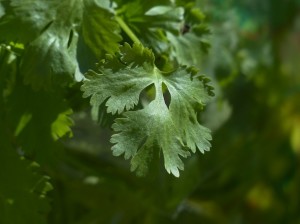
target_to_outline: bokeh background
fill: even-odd
[[[300,0],[200,0],[196,2],[206,16],[206,21],[211,33],[206,37],[211,46],[207,54],[203,54],[200,67],[201,71],[212,78],[216,96],[201,115],[202,122],[213,130],[212,150],[204,155],[198,153],[186,161],[185,169],[180,178],[172,177],[161,169],[144,178],[139,178],[129,171],[129,162],[111,155],[109,139],[111,134],[108,128],[101,129],[91,119],[88,111],[77,113],[73,116],[76,125],[73,128],[74,138],[65,143],[66,154],[61,165],[55,170],[50,170],[55,191],[49,193],[52,198],[52,210],[49,217],[49,223],[182,223],[188,223],[277,224],[300,224],[300,44]]]
[[[22,81],[45,87],[53,81],[51,61],[60,68],[74,70],[73,60],[70,68],[65,61],[56,59],[61,53],[57,46],[53,51],[47,39],[50,34],[59,41],[69,40],[67,45],[73,43],[73,28],[55,25],[56,32],[49,30],[58,9],[65,23],[69,12],[76,19],[76,11],[69,9],[62,13],[63,6],[74,6],[81,13],[76,3],[83,5],[83,1],[61,1],[0,0],[0,93],[0,154],[0,224],[44,223],[46,219],[52,224],[205,224],[300,224],[300,23],[300,0],[175,0],[145,1],[148,6],[173,2],[186,6],[185,24],[180,24],[180,37],[176,39],[170,32],[162,37],[170,40],[183,54],[172,55],[173,59],[178,57],[177,62],[189,65],[196,61],[200,72],[210,77],[215,88],[215,97],[199,115],[200,122],[212,130],[213,137],[211,150],[203,155],[199,152],[184,161],[185,169],[179,178],[171,176],[164,170],[162,157],[146,177],[138,177],[130,171],[130,162],[121,157],[112,157],[109,125],[102,127],[91,119],[89,99],[83,99],[79,83],[63,88],[58,87],[52,92],[36,91]],[[89,56],[89,52],[101,50],[94,47],[93,40],[89,49],[80,35],[77,48],[76,41],[72,48],[79,56],[72,59],[80,61],[80,69],[85,70],[93,66],[97,58]],[[97,29],[97,24],[108,22],[92,8],[105,3],[107,16],[111,1],[86,1],[87,12],[95,13],[83,24],[92,32]],[[115,4],[127,4],[122,9],[126,19],[126,14],[144,13],[141,1],[114,0]],[[138,28],[136,35],[142,38],[145,30],[151,35],[150,29],[142,29],[146,20],[130,24]],[[155,33],[153,42],[148,43],[156,52],[167,40],[157,41]],[[68,117],[73,112],[73,138],[59,138],[67,133],[72,122]],[[188,25],[197,15],[199,20],[205,19],[196,30]],[[195,31],[202,32],[201,40],[185,37]],[[168,65],[160,54],[155,61],[163,67]],[[118,48],[118,35],[111,45]],[[120,31],[124,41],[133,41]],[[47,25],[40,31],[40,26],[45,20]],[[196,11],[193,18],[194,7],[198,7],[202,12]],[[55,7],[47,15],[48,6]],[[192,41],[188,43],[178,43],[187,39]],[[26,45],[29,40],[36,44]],[[185,44],[190,47],[182,50]],[[36,20],[40,15],[42,22]],[[202,46],[193,46],[196,42]],[[70,33],[64,32],[71,29]]]

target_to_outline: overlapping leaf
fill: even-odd
[[[26,155],[34,159],[42,164],[46,164],[53,163],[59,156],[61,152],[61,145],[55,141],[66,135],[72,136],[70,126],[72,126],[72,121],[69,116],[73,111],[67,106],[62,94],[58,92],[50,93],[43,91],[38,92],[33,90],[28,86],[22,84],[19,75],[17,78],[13,91],[7,98],[7,102],[5,105],[5,110],[7,114],[6,120],[8,120],[12,134],[15,138],[15,142]]]
[[[149,3],[145,4],[140,1],[135,1],[123,5],[123,8],[117,11],[123,18],[131,29],[133,30],[142,41],[145,46],[150,46],[157,54],[166,53],[171,60],[183,65],[194,66],[199,66],[202,59],[202,54],[207,52],[209,45],[205,37],[209,32],[207,26],[203,23],[204,19],[204,15],[199,8],[195,7],[194,3],[183,3],[176,6],[169,1],[165,1],[161,3]]]
[[[32,158],[44,165],[54,163],[61,153],[61,144],[55,141],[67,135],[72,136],[71,127],[73,123],[69,116],[73,111],[67,106],[63,96],[59,91],[50,93],[43,91],[34,91],[28,86],[24,85],[18,71],[19,59],[16,52],[20,50],[18,45],[13,44],[9,45],[0,44],[0,109],[1,114],[0,121],[1,125],[0,129],[4,129],[7,136],[8,144],[13,143],[15,147],[19,149],[20,153]],[[3,149],[0,146],[0,151]]]
[[[172,4],[171,1],[149,1],[145,2],[140,0],[136,1],[133,1],[122,5],[122,8],[118,10],[118,14],[122,17],[126,23],[141,40],[145,46],[151,46],[151,48],[160,53],[165,51],[169,48],[167,39],[166,35],[166,31],[173,33],[176,35],[179,33],[181,25],[183,19],[184,11],[182,7],[177,7]]]
[[[154,54],[148,49],[136,44],[132,48],[126,44],[120,48],[119,56],[113,55],[109,55],[106,60],[99,64],[98,71],[89,71],[88,78],[83,84],[82,89],[85,97],[91,96],[91,103],[96,114],[98,107],[104,103],[107,107],[107,112],[114,113],[121,113],[126,110],[113,126],[113,128],[117,133],[113,135],[111,140],[114,145],[112,149],[114,155],[119,155],[124,154],[126,159],[131,158],[132,170],[137,170],[138,174],[142,175],[147,171],[150,162],[155,154],[159,154],[162,150],[166,170],[176,176],[179,176],[179,170],[183,170],[184,166],[181,157],[186,157],[190,155],[189,149],[194,153],[197,147],[201,152],[209,150],[211,137],[208,129],[200,125],[197,119],[197,106],[204,106],[209,99],[209,95],[210,91],[207,85],[196,76],[194,70],[184,67],[180,67],[176,70],[171,72],[161,72],[154,64]],[[143,90],[153,84],[155,91],[155,99],[141,110],[132,110],[139,100],[140,95]],[[163,86],[165,85],[171,97],[169,108],[163,96]]]
[[[206,27],[201,25],[196,25],[198,26],[193,26],[190,31],[190,32],[183,34],[181,34],[177,36],[169,32],[167,34],[168,39],[169,39],[172,44],[171,47],[172,45],[171,57],[176,60],[181,64],[192,66],[199,66],[199,65],[202,60],[204,52],[205,53],[208,51],[209,45],[207,41],[203,36],[208,33],[208,31]]]
[[[184,23],[182,27],[181,32],[177,35],[171,32],[167,32],[167,37],[171,44],[171,50],[170,54],[172,58],[176,59],[180,64],[199,67],[199,64],[202,62],[203,54],[208,52],[209,45],[206,39],[207,34],[210,32],[207,27],[204,21],[205,16],[204,15],[199,8],[195,7],[193,3],[189,3],[184,5],[185,11],[183,22]]]
[[[35,163],[30,162],[20,158],[20,157],[12,144],[13,138],[9,124],[10,123],[7,112],[7,96],[11,94],[12,83],[15,78],[16,64],[16,56],[9,46],[0,45],[0,125],[0,197],[0,223],[12,224],[33,223],[46,223],[46,216],[49,211],[49,201],[47,200],[46,193],[52,188],[49,182],[49,177],[39,173]]]
[[[39,0],[35,1],[27,0],[12,0],[0,2],[1,9],[0,26],[1,40],[22,42],[27,45],[22,65],[22,72],[25,78],[25,82],[30,84],[36,89],[50,89],[57,84],[66,84],[73,80],[82,80],[83,76],[80,72],[77,60],[78,48],[78,36],[82,35],[84,44],[88,46],[94,53],[97,57],[106,52],[112,53],[118,49],[118,42],[122,39],[118,34],[118,25],[113,19],[113,9],[111,8],[108,0],[103,1],[91,0],[82,1],[72,0],[57,0],[47,1]]]

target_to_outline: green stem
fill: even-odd
[[[123,30],[130,38],[133,42],[141,44],[140,40],[137,37],[128,26],[121,17],[116,16],[115,18],[117,22],[118,22],[120,26]]]

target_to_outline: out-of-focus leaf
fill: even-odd
[[[155,51],[160,53],[166,51],[168,48],[168,41],[166,35],[166,31],[176,34],[178,34],[180,30],[183,17],[184,11],[182,7],[175,7],[170,1],[158,2],[145,2],[140,0],[138,1],[133,1],[123,5],[122,4],[122,8],[118,10],[118,14],[120,14],[126,23],[141,40],[145,46],[152,47]]]
[[[6,105],[5,110],[8,114],[7,118],[10,122],[11,128],[14,128],[14,133],[16,138],[17,144],[21,146],[21,150],[25,152],[29,156],[36,159],[37,161],[45,163],[52,163],[54,158],[58,157],[61,153],[59,144],[54,141],[68,134],[71,135],[70,126],[73,124],[69,117],[72,111],[65,105],[65,101],[59,92],[49,94],[48,92],[38,92],[34,91],[28,86],[23,85],[20,81],[20,77],[18,77],[17,82],[14,87],[14,91],[12,93],[7,99],[8,101]]]
[[[24,1],[16,0],[6,1],[0,3],[5,13],[0,19],[0,31],[2,40],[11,41],[11,40],[21,42],[26,44],[26,46],[21,69],[26,83],[31,85],[36,89],[51,89],[56,85],[66,85],[74,80],[79,81],[83,79],[77,60],[77,54],[78,36],[82,35],[85,43],[98,57],[106,52],[112,53],[118,49],[118,42],[122,39],[118,34],[118,25],[113,19],[113,9],[109,7],[109,1],[99,2],[95,0],[80,1],[72,0],[32,1],[26,0]],[[14,29],[14,33],[9,31]]]
[[[0,130],[0,180],[1,178],[0,187],[0,211],[1,209],[0,223],[11,224],[36,223],[37,224],[47,223],[46,216],[49,211],[50,205],[47,197],[46,196],[47,192],[52,189],[48,176],[43,175],[36,173],[37,168],[32,169],[29,162],[19,157],[16,151],[15,152],[6,141],[5,137]]]

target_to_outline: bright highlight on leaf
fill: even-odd
[[[124,154],[125,159],[131,158],[131,169],[136,171],[138,175],[143,175],[148,171],[149,165],[155,154],[163,155],[165,168],[169,174],[170,173],[177,177],[179,176],[179,170],[184,170],[184,165],[180,157],[189,157],[191,150],[194,154],[197,148],[202,153],[209,150],[211,137],[210,130],[200,125],[197,119],[197,108],[203,107],[213,93],[211,91],[213,88],[207,85],[208,79],[201,76],[197,76],[197,71],[193,68],[189,68],[182,66],[175,71],[167,72],[160,71],[154,64],[154,56],[151,50],[135,43],[132,48],[126,44],[120,47],[120,52],[115,55],[110,55],[98,65],[98,71],[88,71],[87,78],[82,87],[84,97],[91,97],[92,110],[94,118],[97,118],[100,105],[105,104],[107,108],[107,112],[113,114],[117,113],[122,115],[114,121],[112,128],[117,133],[112,136],[111,141],[114,145],[112,148],[114,155],[118,156]],[[142,109],[136,110],[133,108],[138,104],[141,92],[152,84],[155,89],[155,99]],[[169,107],[164,98],[163,91],[163,84],[172,98]]]

